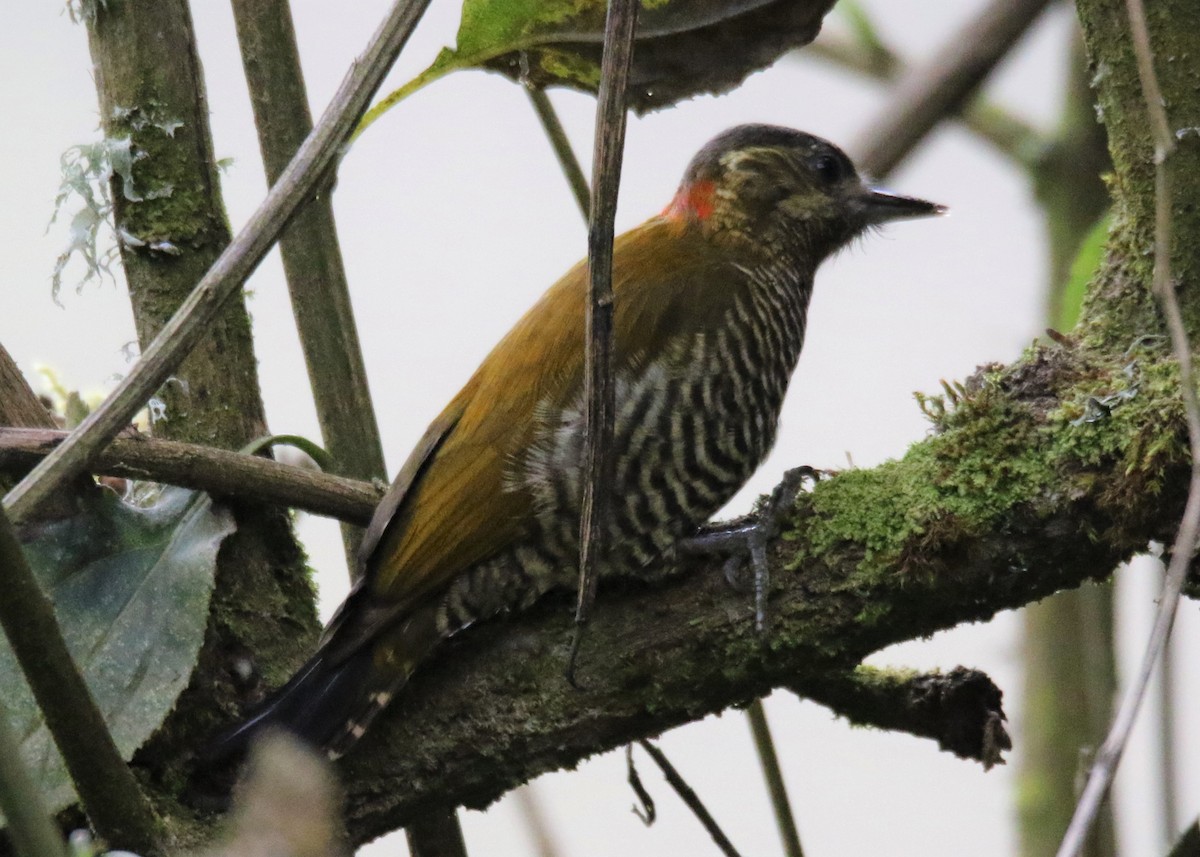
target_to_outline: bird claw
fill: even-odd
[[[743,565],[747,557],[751,566],[755,608],[755,628],[760,633],[767,631],[766,602],[769,586],[769,565],[767,559],[767,543],[778,531],[784,516],[793,506],[805,479],[817,479],[818,472],[807,465],[788,470],[757,513],[753,522],[721,526],[706,529],[694,536],[682,540],[677,546],[679,553],[687,555],[728,555],[723,570],[726,581],[736,591],[745,592],[747,588],[742,578]]]

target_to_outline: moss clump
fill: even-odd
[[[862,578],[845,582],[849,588],[877,580],[879,574],[933,574],[970,559],[955,554],[955,545],[1001,533],[1001,522],[1017,508],[1037,516],[1062,508],[1062,500],[1091,495],[1114,518],[1133,514],[1164,487],[1171,470],[1186,461],[1186,428],[1178,393],[1178,368],[1155,340],[1140,340],[1138,347],[1116,358],[1078,346],[1037,345],[1009,369],[985,368],[963,384],[945,385],[945,395],[918,399],[934,423],[935,435],[912,447],[905,456],[870,470],[853,470],[818,485],[800,504],[795,529],[788,534],[799,546],[792,569],[819,558],[831,567],[852,560]],[[1096,492],[1097,479],[1106,485]]]

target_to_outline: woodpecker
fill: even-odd
[[[801,350],[814,275],[820,263],[866,230],[890,221],[939,214],[943,206],[868,186],[841,149],[817,137],[787,128],[758,124],[735,127],[714,138],[693,158],[673,199],[662,213],[616,239],[613,253],[615,410],[612,503],[601,576],[650,574],[655,561],[708,520],[746,482],[771,449],[783,399]],[[252,716],[217,740],[213,755],[229,755],[267,724],[282,726],[337,756],[353,744],[435,646],[475,622],[529,606],[550,589],[573,587],[578,575],[587,266],[581,262],[548,290],[493,350],[420,440],[377,510],[363,540],[361,580],[334,616],[312,658]]]

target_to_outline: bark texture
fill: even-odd
[[[187,0],[114,0],[97,6],[86,18],[104,133],[111,138],[129,138],[134,158],[132,182],[113,181],[116,224],[139,340],[143,349],[166,323],[230,240],[210,133],[205,87]],[[182,695],[172,722],[134,758],[149,781],[161,783],[180,778],[179,764],[217,727],[220,706],[244,701],[256,686],[233,682],[233,660],[248,650],[255,652],[279,675],[298,651],[313,643],[317,629],[312,590],[302,553],[292,537],[287,511],[279,507],[234,503],[238,529],[222,546],[207,639],[191,687]],[[196,348],[160,393],[166,416],[154,424],[155,436],[236,450],[267,432],[247,310],[240,294],[227,305]],[[169,825],[178,820],[178,809],[163,803],[159,807]]]

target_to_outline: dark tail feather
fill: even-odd
[[[449,634],[439,627],[433,605],[418,610],[365,645],[347,622],[337,626],[331,637],[291,679],[267,698],[246,720],[216,738],[202,757],[211,767],[240,762],[253,738],[268,727],[282,728],[337,758],[362,736],[372,720],[381,712],[432,648]]]
[[[211,764],[220,764],[242,759],[255,736],[269,728],[282,728],[318,748],[327,748],[333,738],[345,729],[347,722],[355,718],[364,706],[363,691],[372,684],[372,649],[367,645],[347,658],[331,663],[325,651],[319,651],[285,684],[274,692],[242,722],[216,737],[206,749],[205,760]]]

